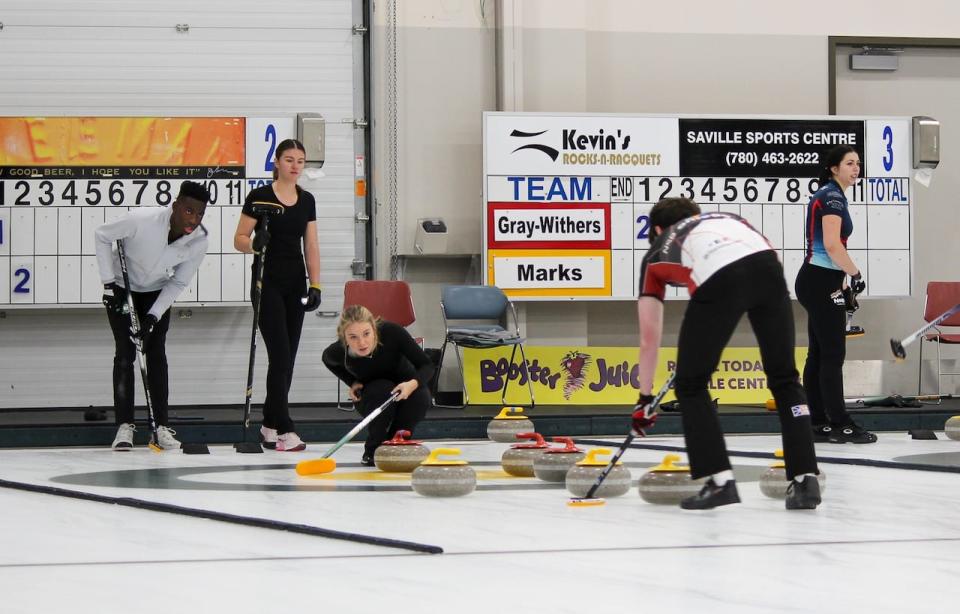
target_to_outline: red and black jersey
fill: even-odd
[[[650,296],[663,300],[667,285],[686,286],[691,295],[712,275],[727,265],[757,252],[773,250],[772,245],[744,219],[732,213],[712,212],[686,218],[667,228],[658,236],[642,261],[639,282],[639,292],[641,296]]]

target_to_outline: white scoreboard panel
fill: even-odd
[[[295,136],[294,118],[0,118],[0,308],[100,305],[102,290],[95,254],[94,231],[97,226],[126,215],[134,207],[170,205],[184,180],[203,183],[212,196],[202,223],[209,233],[209,249],[195,278],[177,301],[179,305],[243,304],[247,301],[251,258],[233,249],[233,236],[247,192],[271,181],[275,147],[281,140]],[[190,159],[192,149],[201,157]],[[225,135],[235,140],[224,142]]]
[[[868,296],[909,296],[911,285],[911,118],[786,117],[565,115],[484,113],[484,283],[500,286],[511,297],[527,300],[580,299],[595,300],[636,298],[640,264],[649,246],[649,212],[654,203],[671,195],[694,199],[704,211],[727,211],[744,217],[770,240],[781,256],[790,290],[804,257],[805,208],[812,192],[816,190],[822,155],[835,144],[850,144],[861,154],[861,180],[847,192],[854,229],[847,247],[868,280]],[[673,297],[686,297],[686,290],[673,288]]]

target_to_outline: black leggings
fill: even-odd
[[[774,251],[764,251],[733,262],[711,276],[692,296],[684,316],[679,336],[675,390],[681,412],[692,477],[698,478],[731,469],[719,420],[708,391],[708,383],[719,363],[721,354],[743,314],[747,315],[758,342],[768,386],[776,401],[781,427],[787,478],[791,479],[797,474],[818,473],[809,414],[795,364],[795,335],[790,300],[780,263]]]
[[[131,321],[128,314],[120,314],[108,309],[107,314],[115,343],[115,352],[113,372],[113,392],[116,424],[127,423],[134,423],[134,401],[135,397],[134,366],[137,361],[135,346],[130,338]],[[154,328],[144,350],[147,368],[148,382],[155,420],[158,425],[168,425],[168,367],[165,351],[165,344],[170,318],[168,309]],[[143,322],[160,291],[144,292],[131,292],[139,321]]]
[[[836,304],[830,295],[841,290],[844,276],[844,272],[804,263],[798,274],[795,287],[798,300],[808,313],[808,353],[803,374],[803,383],[808,399],[813,425],[824,425],[830,423],[840,426],[848,425],[852,421],[846,409],[843,394],[843,382],[842,367],[845,359],[846,341],[846,306]]]
[[[281,434],[295,431],[295,426],[289,414],[288,397],[305,314],[301,298],[305,293],[305,283],[302,278],[295,282],[280,284],[264,283],[260,307],[259,328],[268,356],[268,365],[266,381],[266,395],[263,408],[263,426],[275,429]]]
[[[418,387],[407,399],[397,402],[383,412],[368,425],[365,452],[372,454],[382,442],[392,437],[399,430],[407,430],[412,433],[417,424],[423,419],[431,402],[430,394],[426,388]],[[365,383],[360,392],[360,401],[354,404],[360,414],[365,417],[386,401],[398,383],[383,379],[378,379]]]

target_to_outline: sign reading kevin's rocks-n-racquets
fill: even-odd
[[[847,246],[871,278],[870,296],[907,296],[911,286],[911,119],[905,118],[589,115],[484,113],[484,282],[502,287],[510,296],[527,300],[581,299],[610,300],[635,298],[640,263],[649,245],[649,211],[662,197],[683,196],[695,200],[703,211],[726,211],[742,216],[766,236],[782,258],[790,287],[804,256],[805,207],[817,183],[824,153],[837,144],[851,145],[861,154],[861,180],[847,192],[855,230]],[[669,296],[684,297],[686,291],[675,288]]]

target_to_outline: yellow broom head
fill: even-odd
[[[605,505],[605,499],[596,497],[592,498],[571,498],[567,503],[568,506],[573,507],[593,507]]]
[[[295,470],[297,474],[303,476],[321,474],[333,472],[336,468],[336,461],[330,457],[303,461],[297,463]]]

